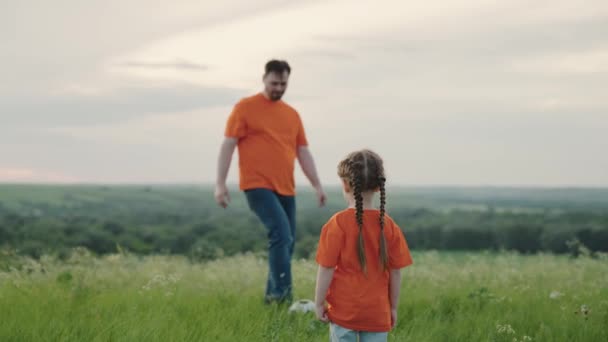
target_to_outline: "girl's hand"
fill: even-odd
[[[397,309],[391,309],[391,329],[395,327],[397,323]]]
[[[315,311],[317,319],[325,323],[328,323],[329,321],[327,314],[327,311],[324,304],[322,305],[315,305]]]

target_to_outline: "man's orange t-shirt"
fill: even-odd
[[[245,190],[257,188],[265,188],[273,190],[282,195],[291,196],[295,195],[294,167],[298,146],[303,146],[308,144],[301,119],[296,110],[281,100],[273,102],[260,93],[243,99],[236,104],[227,122],[225,136],[237,138],[238,142],[240,178],[240,189]]]
[[[364,210],[362,232],[364,240],[367,272],[367,277],[362,271],[358,256],[358,238],[359,230],[356,220],[356,209],[349,208],[338,213],[331,218],[322,229],[317,252],[316,259],[319,265],[330,268],[335,267],[333,278],[326,297],[328,305],[328,316],[330,321],[338,325],[355,331],[386,332],[391,330],[391,322],[389,288],[389,272],[384,270],[380,262],[379,251],[380,226],[379,221],[380,210]],[[391,218],[386,215],[384,231],[389,259],[389,269],[396,269],[403,268],[413,263],[407,243],[401,230]]]

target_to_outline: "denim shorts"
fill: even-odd
[[[345,328],[333,323],[330,323],[329,326],[330,333],[329,334],[330,342],[387,342],[388,332],[374,332],[356,331]]]

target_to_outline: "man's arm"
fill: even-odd
[[[321,206],[325,205],[326,197],[319,179],[313,157],[308,147],[306,146],[299,146],[297,154],[298,160],[305,175],[309,180],[311,184],[316,191],[320,207]]]
[[[226,181],[232,158],[233,154],[238,142],[237,138],[226,137],[221,146],[218,160],[216,184],[215,195],[215,200],[221,207],[226,208],[230,201],[228,190],[226,185]]]

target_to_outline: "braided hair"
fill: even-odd
[[[380,194],[380,215],[379,220],[381,232],[380,233],[380,261],[384,269],[388,271],[388,254],[384,232],[386,209],[385,211],[386,199],[386,193],[385,186],[386,180],[384,172],[383,161],[379,155],[369,150],[362,150],[351,153],[342,161],[338,164],[338,175],[348,183],[352,189],[355,201],[356,219],[359,228],[358,243],[358,254],[361,267],[364,273],[367,271],[365,249],[362,230],[364,225],[363,218],[363,198],[362,193],[369,191],[374,191],[379,190]]]

